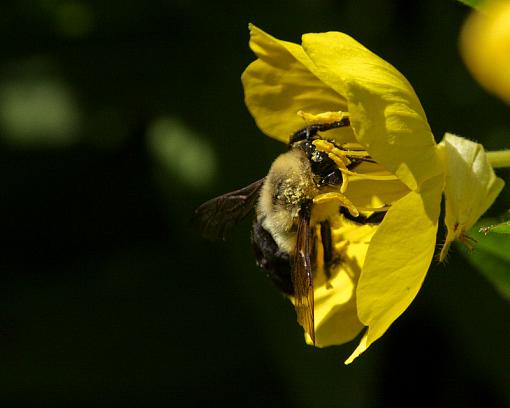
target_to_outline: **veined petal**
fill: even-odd
[[[412,87],[402,74],[391,65],[370,51],[346,34],[335,32],[303,35],[302,45],[304,50],[316,67],[313,72],[329,87],[346,97],[352,127],[359,142],[363,144],[374,158],[397,176],[412,190],[418,189],[422,182],[441,173],[443,169],[437,153],[435,142],[422,107]]]
[[[349,362],[364,351],[388,329],[395,319],[399,317],[414,299],[422,284],[434,253],[441,195],[444,182],[443,174],[425,182],[420,193],[412,191],[397,202],[393,204],[371,241],[365,260],[357,289],[358,317],[368,327],[367,332]]]
[[[245,102],[257,125],[263,132],[272,137],[287,144],[292,133],[307,125],[297,113],[301,110],[314,114],[329,111],[345,111],[347,106],[344,98],[334,90],[328,87],[312,73],[308,67],[313,65],[300,45],[278,40],[254,26],[250,24],[250,47],[259,58],[249,65],[241,77],[245,93]],[[350,128],[342,128],[330,132],[345,141],[353,141],[354,137]]]

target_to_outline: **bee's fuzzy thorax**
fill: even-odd
[[[303,150],[295,148],[281,155],[274,161],[263,185],[257,207],[257,219],[262,222],[264,228],[272,234],[279,247],[284,251],[291,252],[295,244],[295,229],[299,211],[303,203],[318,194],[318,188],[311,170],[310,162]]]

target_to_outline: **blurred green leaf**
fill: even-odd
[[[482,4],[483,4],[485,0],[457,0],[460,2],[466,5],[476,9],[480,8]]]
[[[493,284],[503,297],[510,300],[510,239],[506,235],[485,233],[483,227],[485,225],[491,224],[490,220],[486,220],[473,227],[469,234],[473,238],[478,242],[473,251],[467,254],[468,260]],[[510,228],[507,222],[506,228]]]
[[[33,76],[28,78],[5,79],[0,84],[0,138],[11,144],[25,147],[32,146],[36,147],[41,146],[66,146],[77,142],[79,137],[79,129],[82,118],[81,112],[72,89],[68,84],[58,78]]]
[[[505,222],[494,226],[491,230],[491,232],[495,232],[505,234],[510,234],[510,222]]]
[[[165,169],[169,176],[173,176],[186,185],[198,189],[208,185],[214,179],[217,169],[217,160],[213,149],[205,137],[197,133],[177,118],[170,116],[162,116],[153,120],[147,131],[147,140],[149,151],[157,162]]]

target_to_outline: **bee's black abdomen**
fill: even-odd
[[[266,271],[268,276],[279,290],[288,295],[293,295],[294,291],[291,276],[291,267],[289,254],[281,251],[270,233],[264,228],[260,222],[255,221],[252,226],[251,236],[251,240],[256,257],[257,265]]]

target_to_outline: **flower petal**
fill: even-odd
[[[292,133],[307,125],[297,114],[301,110],[313,114],[317,114],[322,112],[346,110],[346,100],[332,89],[324,85],[306,66],[313,66],[300,45],[278,40],[254,26],[250,24],[250,47],[259,58],[249,65],[241,77],[245,93],[245,102],[258,127],[268,135],[287,144]],[[332,130],[343,137],[345,141],[353,141],[354,137],[350,128]]]
[[[349,187],[345,195],[358,207],[380,207],[396,201],[410,192],[409,188],[399,180],[381,182],[381,181],[362,179],[357,179],[353,176],[349,182]],[[359,166],[356,170],[361,169],[363,166]]]
[[[347,360],[345,360],[344,364],[348,365],[350,364],[365,351],[368,347],[367,343],[368,335],[368,331],[366,331],[363,335],[361,339],[359,344],[353,353],[349,356]]]
[[[321,347],[342,344],[351,340],[358,335],[365,326],[359,321],[356,304],[356,286],[370,241],[376,230],[377,225],[366,225],[360,226],[354,223],[342,221],[340,217],[331,220],[332,224],[332,236],[334,244],[344,249],[336,252],[339,260],[331,272],[331,278],[327,280],[323,274],[318,274],[314,280],[315,290],[315,322],[316,346]]]
[[[445,188],[445,221],[448,231],[447,237],[441,255],[441,261],[445,258],[448,247],[453,241],[459,238],[472,227],[492,204],[504,186],[504,181],[496,176],[488,160],[482,145],[446,132],[443,142],[447,166],[447,172]]]
[[[354,339],[365,326],[359,320],[357,315],[356,300],[354,295],[347,303],[341,304],[335,302],[332,306],[327,309],[328,313],[323,318],[320,323],[316,325],[315,336],[316,334],[316,347],[324,347],[334,345],[341,345]]]
[[[374,158],[397,176],[412,190],[416,190],[422,182],[441,173],[443,169],[435,147],[435,142],[422,107],[412,87],[402,74],[391,65],[345,34],[337,32],[305,34],[302,41],[303,49],[315,65],[314,74],[318,76],[322,82],[346,97],[351,120],[351,125],[359,142],[363,144]]]
[[[364,351],[388,329],[395,319],[399,317],[414,299],[422,284],[434,253],[441,195],[444,182],[443,174],[424,183],[421,193],[412,191],[397,202],[393,204],[371,241],[357,288],[358,315],[362,323],[369,327],[360,345],[349,362]]]
[[[335,272],[336,276],[330,281],[330,285],[323,285],[315,289],[315,331],[316,341],[315,346],[322,347],[342,344],[351,340],[361,331],[364,326],[359,320],[357,314],[354,283],[345,270],[344,265]]]

